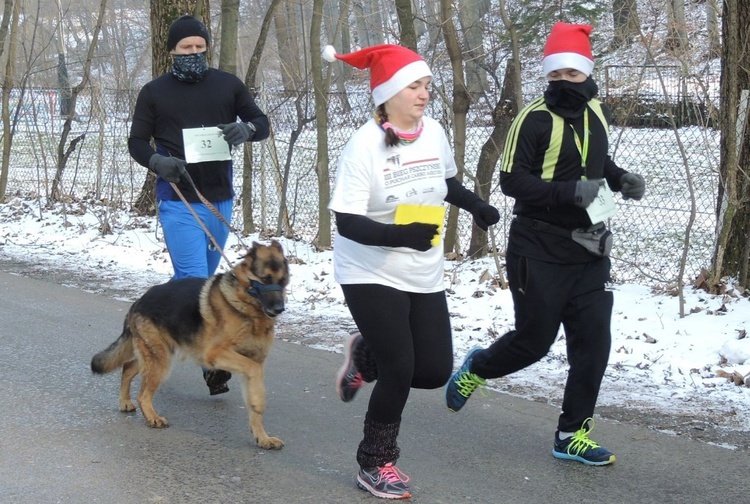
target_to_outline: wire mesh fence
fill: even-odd
[[[613,270],[614,280],[665,284],[675,281],[688,228],[690,235],[685,272],[690,278],[708,263],[714,243],[720,133],[708,118],[714,96],[690,97],[691,106],[701,102],[707,113],[676,114],[688,98],[658,98],[658,93],[644,99],[652,104],[651,111],[660,110],[659,120],[644,121],[646,108],[632,109],[632,103],[641,103],[618,76],[617,69],[610,68],[604,81],[603,100],[612,106],[615,118],[610,137],[611,153],[617,165],[646,177],[647,193],[641,202],[621,201],[610,225],[615,235]],[[147,170],[130,159],[127,148],[130,116],[138,90],[89,88],[79,99],[66,145],[59,145],[65,117],[60,114],[60,94],[54,89],[14,89],[11,94],[11,112],[14,124],[6,194],[48,198],[60,157],[72,140],[78,141],[60,180],[60,193],[66,198],[87,199],[128,209],[139,195]],[[260,94],[258,102],[271,121],[272,133],[268,140],[251,144],[253,165],[245,168],[241,149],[233,153],[235,192],[241,196],[244,172],[252,180],[252,201],[237,201],[234,225],[242,228],[242,206],[250,206],[256,230],[293,235],[310,242],[318,236],[319,195],[316,169],[317,145],[312,92],[298,93]],[[328,122],[329,186],[333,186],[338,155],[353,132],[374,113],[369,92],[356,91],[329,95]],[[493,128],[488,113],[472,110],[468,122],[465,167],[470,173],[476,168],[481,149]],[[501,211],[501,222],[491,230],[498,251],[504,251],[514,201],[502,195],[495,175],[489,199]],[[426,113],[441,122],[451,137],[451,107],[435,98]],[[458,226],[458,251],[467,249],[471,232],[471,216],[461,211]],[[677,96],[688,87],[675,71],[661,70],[661,79],[676,87]],[[283,199],[286,211],[283,216],[278,212]]]

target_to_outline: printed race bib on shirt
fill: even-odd
[[[182,130],[185,155],[185,160],[189,163],[197,163],[209,161],[223,161],[232,159],[229,145],[222,135],[221,130],[217,127],[201,127],[199,128],[187,128]]]

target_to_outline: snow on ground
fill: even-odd
[[[750,431],[750,388],[738,382],[750,375],[750,338],[745,335],[750,323],[747,294],[730,284],[726,294],[717,296],[687,287],[685,294],[685,317],[680,318],[678,298],[641,284],[613,284],[615,301],[612,323],[613,340],[608,369],[602,387],[598,409],[624,408],[638,412],[655,412],[665,417],[706,419],[725,430]],[[76,286],[89,285],[81,280],[93,278],[104,287],[93,290],[131,301],[150,286],[170,279],[171,264],[155,220],[80,202],[44,209],[37,200],[12,197],[0,207],[0,260],[33,262],[50,271],[62,270],[75,273],[68,282]],[[292,277],[288,292],[289,303],[278,330],[279,337],[329,351],[341,352],[343,339],[354,327],[333,274],[331,251],[317,251],[310,244],[279,238],[290,260]],[[477,345],[486,346],[513,326],[511,293],[498,287],[496,262],[492,257],[476,261],[446,262],[446,286],[454,333],[455,362],[458,367],[467,351]],[[560,404],[567,367],[563,334],[542,361],[513,375],[489,383],[494,388],[527,398]],[[226,252],[229,258],[239,258],[242,247],[231,233]],[[113,232],[103,235],[99,231],[103,222],[110,222]],[[255,235],[241,239],[246,245],[265,240]]]

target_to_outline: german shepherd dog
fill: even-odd
[[[267,435],[262,421],[266,403],[264,379],[264,363],[272,346],[276,317],[285,309],[285,289],[289,280],[288,262],[279,243],[274,240],[270,246],[254,243],[248,253],[229,271],[207,278],[183,278],[152,287],[132,305],[125,317],[122,334],[109,347],[92,358],[91,369],[96,375],[122,369],[119,402],[120,411],[131,412],[135,410],[130,394],[131,381],[141,374],[141,386],[137,401],[148,425],[155,428],[168,427],[167,419],[157,414],[153,407],[153,396],[170,371],[172,358],[176,353],[191,357],[205,367],[224,370],[241,376],[242,391],[249,415],[249,427],[258,445],[264,449],[282,449],[283,440]]]

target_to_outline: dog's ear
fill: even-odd
[[[251,249],[240,261],[236,263],[233,269],[235,276],[240,282],[240,283],[244,285],[248,283],[248,279],[251,274],[252,266],[255,260],[255,254],[254,256],[255,249]]]
[[[275,239],[271,240],[271,247],[275,248],[281,252],[282,253],[283,253],[283,249],[282,245],[276,240]]]
[[[243,254],[239,257],[238,261],[234,264],[234,266],[238,266],[241,262],[245,261],[248,257],[251,257],[251,253],[253,249],[246,249]]]

